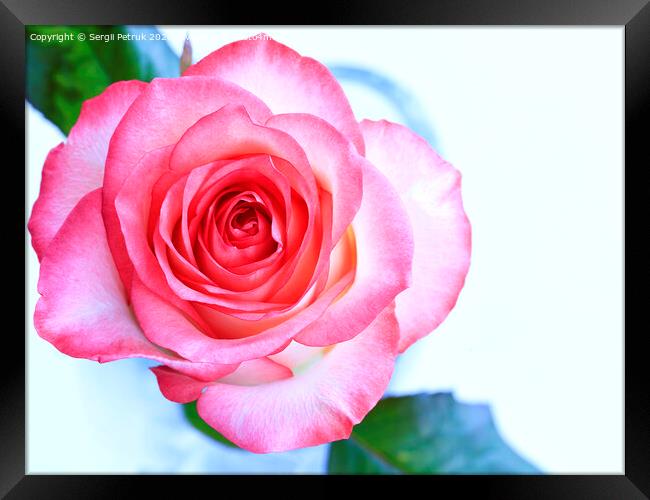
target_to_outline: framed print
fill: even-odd
[[[24,345],[14,332],[3,384],[2,438],[6,444],[0,491],[9,498],[110,496],[115,484],[152,481],[152,474],[209,481],[296,481],[349,482],[433,481],[496,498],[644,498],[649,494],[647,394],[644,383],[642,334],[625,326],[642,310],[643,293],[626,293],[638,246],[629,242],[644,223],[630,225],[629,217],[642,213],[647,194],[630,166],[640,161],[648,101],[648,2],[630,0],[616,5],[595,1],[538,5],[526,2],[412,2],[407,8],[357,1],[314,18],[299,11],[282,18],[269,5],[252,13],[218,4],[210,17],[200,2],[184,5],[5,2],[3,20],[4,105],[8,144],[24,162],[24,200],[6,195],[7,213],[26,207],[15,240],[24,241]]]

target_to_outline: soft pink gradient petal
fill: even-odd
[[[227,104],[240,104],[246,109],[251,118],[259,123],[264,123],[271,115],[265,104],[252,94],[233,83],[216,78],[194,77],[186,78],[154,79],[133,103],[115,131],[108,150],[103,188],[103,213],[110,247],[120,275],[125,283],[129,284],[132,271],[132,267],[124,243],[114,202],[123,184],[144,154],[156,149],[175,144],[190,126],[202,117],[217,110]]]
[[[228,374],[236,369],[238,365],[224,365],[205,363],[192,363],[151,343],[145,338],[126,301],[125,293],[111,257],[101,216],[101,189],[97,189],[83,197],[68,217],[60,230],[52,241],[41,263],[38,291],[41,295],[36,307],[34,322],[39,335],[67,355],[104,362],[133,357],[143,357],[159,361],[178,370],[202,379],[213,379]]]
[[[70,212],[83,196],[93,190],[101,187],[109,141],[118,123],[134,100],[147,85],[141,81],[124,81],[109,85],[102,94],[83,102],[77,122],[70,131],[66,141],[51,150],[44,164],[39,196],[34,205],[28,226],[32,237],[32,244],[40,260],[48,245]]]
[[[274,115],[266,122],[266,126],[284,131],[296,140],[305,152],[311,167],[314,171],[321,187],[331,193],[333,206],[332,242],[336,243],[349,225],[360,206],[362,197],[362,179],[363,159],[345,137],[327,122],[312,115],[300,114]]]
[[[281,158],[288,163],[285,173],[292,180],[292,184],[306,193],[311,193],[311,198],[306,194],[307,201],[312,201],[316,187],[315,178],[305,153],[293,137],[284,132],[258,124],[245,106],[234,104],[224,106],[215,112],[206,114],[186,131],[175,146],[170,159],[170,168],[186,174],[193,168],[221,159],[235,158],[243,155],[260,154]]]
[[[152,210],[160,209],[156,206],[152,206],[152,193],[155,185],[165,175],[171,174],[168,168],[168,161],[172,146],[151,151],[143,156],[123,186],[115,201],[122,232],[128,253],[138,278],[151,290],[180,309],[204,328],[208,328],[191,304],[179,298],[171,289],[148,241],[148,225]]]
[[[391,182],[400,194],[408,213],[414,232],[413,280],[410,288],[399,295],[396,300],[396,313],[401,329],[400,352],[404,351],[414,342],[434,330],[446,317],[454,306],[464,283],[470,262],[471,246],[471,227],[463,208],[461,193],[461,174],[438,155],[426,141],[403,126],[385,121],[376,122],[365,120],[360,123],[366,143],[367,157]]]
[[[294,340],[310,346],[324,346],[349,340],[366,328],[382,310],[390,304],[398,294],[410,285],[413,253],[413,240],[410,222],[396,190],[378,170],[366,161],[363,166],[363,195],[361,206],[352,223],[356,248],[356,272],[354,281],[347,292],[330,306],[322,317],[305,328]]]
[[[269,356],[270,359],[291,369],[296,374],[301,373],[318,361],[323,358],[329,348],[325,347],[314,347],[306,346],[297,342],[293,341],[284,349],[273,355]]]
[[[160,390],[164,397],[173,402],[185,404],[196,400],[200,395],[203,388],[207,385],[208,381],[200,381],[183,374],[177,372],[165,366],[157,366],[150,369],[156,377]]]
[[[222,364],[234,364],[276,353],[288,345],[292,338],[307,325],[318,319],[332,302],[350,283],[352,276],[348,275],[318,297],[314,302],[282,322],[251,336],[240,338],[212,338],[199,328],[185,315],[181,311],[162,299],[138,280],[134,280],[131,295],[134,311],[147,338],[158,345],[171,349],[187,359],[195,361]],[[239,321],[234,327],[240,327],[246,321]],[[254,326],[255,322],[248,321]]]
[[[184,404],[197,400],[205,388],[213,384],[215,380],[199,380],[178,372],[166,366],[159,366],[150,369],[155,375],[163,396],[171,401]],[[219,379],[219,383],[223,383],[246,386],[259,385],[289,378],[293,375],[290,369],[267,358],[260,358],[242,363],[233,373]]]
[[[276,452],[317,445],[349,437],[353,426],[360,422],[380,399],[388,383],[394,367],[399,331],[392,307],[387,307],[366,330],[351,341],[335,345],[325,357],[304,373],[288,379],[260,385],[246,386],[217,383],[211,385],[198,397],[197,408],[200,416],[210,425],[238,446],[256,453]]]
[[[234,372],[223,377],[217,382],[228,384],[247,386],[259,385],[289,378],[293,376],[292,370],[286,366],[266,357],[255,359],[243,362],[239,366]]]
[[[323,64],[309,57],[303,57],[291,48],[270,39],[236,41],[213,52],[186,70],[184,76],[202,75],[219,77],[235,83],[248,90],[263,100],[270,108],[274,114],[291,113],[309,113],[324,119],[350,139],[360,153],[364,153],[363,140],[349,103],[340,85],[331,73]]]

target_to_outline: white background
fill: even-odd
[[[463,201],[473,229],[472,265],[456,308],[440,328],[402,355],[389,389],[391,395],[451,389],[462,402],[489,402],[502,435],[515,449],[547,473],[621,473],[623,469],[623,317],[622,313],[623,177],[623,28],[480,28],[298,29],[269,27],[189,29],[196,60],[226,43],[262,32],[324,63],[361,66],[385,74],[415,95],[432,125],[442,154],[463,173]],[[144,361],[130,360],[101,365],[64,356],[38,337],[28,317],[28,472],[318,472],[325,469],[326,446],[280,454],[254,455],[218,446],[186,426],[178,406],[163,399]],[[28,211],[37,197],[42,165],[48,150],[63,140],[58,130],[27,105]],[[358,118],[401,120],[387,102],[356,85],[344,85]],[[30,246],[28,257],[28,316],[36,303],[37,260]],[[179,54],[187,29],[163,29]]]

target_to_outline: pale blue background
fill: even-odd
[[[547,473],[621,473],[623,469],[622,193],[623,149],[623,28],[481,28],[302,29],[270,28],[190,28],[196,60],[225,43],[262,32],[328,64],[364,67],[390,77],[416,98],[423,116],[431,122],[439,150],[463,173],[463,200],[473,227],[473,257],[467,282],[454,311],[436,333],[416,344],[401,358],[388,392],[398,394],[452,389],[462,401],[491,403],[501,433],[515,449]],[[260,456],[230,449],[208,440],[185,423],[179,406],[162,398],[145,361],[129,360],[102,365],[66,357],[38,337],[29,320],[27,335],[28,359],[27,469],[30,473],[103,472],[323,472],[327,446]],[[63,139],[57,129],[27,105],[28,211],[37,197],[42,163],[48,151]],[[343,82],[357,116],[402,121],[404,116],[379,94],[357,84]],[[38,263],[30,246],[28,256],[28,314],[35,305]],[[179,52],[187,29],[163,29],[175,51]]]

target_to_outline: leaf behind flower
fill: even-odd
[[[99,94],[112,83],[123,80],[139,80],[147,82],[156,77],[179,77],[179,59],[153,26],[43,26],[31,25],[26,27],[26,99],[66,135],[77,120],[83,101]],[[71,39],[44,41],[31,39],[35,36],[68,34]],[[117,34],[145,36],[145,40],[117,40]],[[91,34],[107,36],[106,41],[89,39]],[[116,38],[111,41],[110,34]]]
[[[458,403],[450,393],[435,393],[382,399],[375,408],[353,431],[349,439],[332,443],[328,463],[328,472],[334,474],[390,474],[413,473],[442,474],[532,474],[539,473],[538,469],[515,452],[499,435],[488,405]]]

